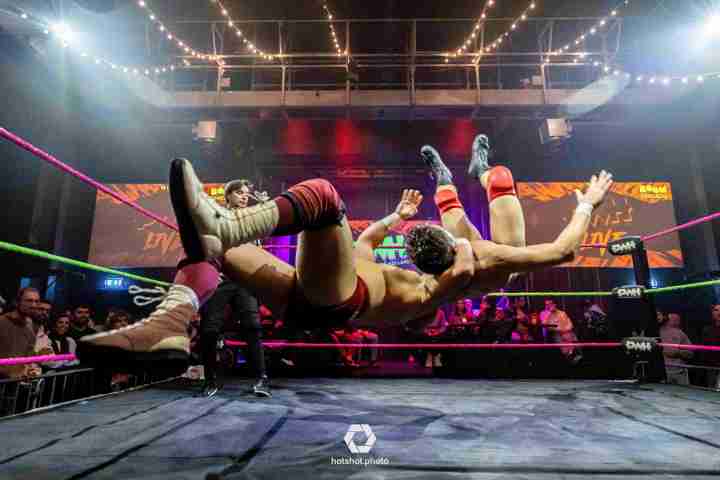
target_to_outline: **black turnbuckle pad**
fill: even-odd
[[[619,300],[631,300],[642,299],[645,295],[646,288],[641,285],[629,285],[627,286],[622,286],[614,288],[612,292],[614,297]]]
[[[631,255],[640,249],[642,245],[642,238],[639,236],[628,236],[608,242],[608,249],[611,254],[616,256]]]

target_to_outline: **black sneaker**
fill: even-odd
[[[216,380],[212,378],[206,378],[202,386],[200,395],[204,397],[211,397],[218,393],[220,386]]]
[[[472,155],[470,164],[468,168],[468,173],[471,177],[479,180],[484,173],[491,168],[489,167],[488,161],[490,154],[490,146],[488,137],[483,134],[479,134],[474,140],[472,148]]]
[[[267,376],[263,375],[263,376],[259,378],[257,382],[253,387],[253,392],[257,397],[261,397],[270,398],[271,396],[270,385],[269,380]]]
[[[444,163],[439,153],[433,147],[426,145],[421,148],[421,156],[431,172],[431,176],[435,179],[438,185],[451,185],[452,183],[453,176],[451,172]]]

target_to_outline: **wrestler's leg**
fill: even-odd
[[[144,365],[151,368],[166,367],[174,370],[185,366],[189,357],[190,340],[188,334],[188,328],[191,320],[205,301],[210,298],[218,285],[219,275],[218,265],[214,262],[204,262],[190,263],[184,260],[179,266],[173,283],[165,297],[151,314],[143,320],[122,328],[82,337],[78,343],[77,354],[84,363],[106,367],[133,368]]]
[[[454,185],[443,185],[437,187],[435,198],[440,212],[441,221],[444,228],[457,238],[464,238],[472,242],[482,240],[482,236],[475,226],[470,222],[462,205],[459,200],[458,194]],[[444,199],[456,199],[452,205],[442,206],[445,204]]]
[[[525,221],[521,205],[516,195],[512,173],[504,166],[490,167],[488,163],[490,151],[489,141],[486,135],[478,135],[474,141],[472,149],[472,157],[468,171],[470,176],[479,180],[487,192],[488,196],[490,211],[491,235],[494,242],[506,245],[521,247],[526,245],[525,234]]]
[[[506,167],[495,167],[483,174],[480,180],[484,188],[488,191],[489,199],[490,221],[492,241],[500,244],[518,247],[524,247],[526,243],[526,232],[525,221],[522,207],[515,193],[512,175]]]
[[[247,244],[227,250],[224,257],[223,273],[249,290],[265,305],[272,311],[275,318],[283,318],[291,297],[296,280],[296,273],[294,268],[261,248],[251,244]]]
[[[229,210],[219,205],[205,194],[203,185],[197,177],[189,161],[175,158],[172,163],[170,173],[170,194],[173,207],[178,223],[181,240],[188,258],[198,260],[220,256],[233,247],[271,236],[294,235],[306,230],[318,230],[335,225],[339,225],[345,214],[345,208],[338,193],[328,181],[323,179],[312,179],[293,186],[276,198],[245,208]]]
[[[452,175],[443,162],[438,152],[433,147],[425,146],[421,150],[421,154],[437,183],[435,199],[440,214],[443,227],[447,230],[454,236],[458,238],[464,238],[472,241],[483,240],[478,230],[468,219],[458,197],[457,191],[452,182]]]
[[[298,282],[302,289],[303,294],[313,305],[324,306],[337,305],[342,303],[352,296],[356,288],[357,279],[352,236],[351,230],[347,219],[343,219],[340,224],[318,230],[306,231],[300,234],[299,239],[296,260]]]

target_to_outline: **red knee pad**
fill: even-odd
[[[339,194],[331,183],[323,179],[313,179],[302,182],[291,187],[283,195],[291,201],[298,215],[301,229],[313,230],[340,224],[346,213],[344,204]]]
[[[498,166],[492,168],[489,172],[487,187],[488,200],[491,202],[498,197],[509,195],[516,196],[514,181],[511,171],[507,168],[503,166]]]
[[[463,207],[460,201],[456,190],[449,188],[439,190],[435,195],[434,199],[437,207],[440,213],[442,214],[450,210],[458,208],[463,210]]]
[[[200,305],[204,304],[212,295],[215,291],[219,283],[221,262],[216,259],[200,262],[191,262],[186,259],[180,262],[173,283],[186,286],[193,290],[197,296]]]

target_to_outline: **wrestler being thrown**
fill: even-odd
[[[601,203],[612,182],[609,173],[593,176],[585,193],[576,192],[579,204],[567,227],[552,244],[524,247],[524,222],[509,170],[499,167],[490,170],[487,164],[487,137],[479,137],[471,164],[471,174],[480,179],[490,195],[494,242],[483,241],[475,228],[467,221],[448,172],[435,151],[424,147],[422,153],[438,181],[437,201],[444,227],[420,226],[409,235],[408,251],[421,273],[375,262],[373,250],[379,246],[392,227],[414,216],[423,197],[415,190],[405,190],[395,212],[367,227],[354,245],[341,196],[328,181],[319,178],[297,184],[277,198],[245,209],[227,210],[206,195],[188,160],[175,159],[171,166],[169,189],[187,259],[181,263],[168,296],[147,319],[128,327],[82,338],[77,349],[82,361],[102,365],[127,365],[132,362],[177,362],[180,369],[188,354],[187,326],[192,315],[216,288],[220,271],[249,289],[288,325],[303,329],[380,326],[402,324],[418,332],[433,320],[438,307],[474,292],[493,290],[505,284],[510,275],[555,265],[572,259],[586,231],[594,207]],[[267,237],[299,234],[295,268],[249,242]],[[205,261],[219,257],[223,261]]]
[[[476,228],[467,217],[452,181],[453,175],[443,162],[438,152],[431,146],[422,146],[421,155],[437,183],[435,201],[441,217],[442,227],[431,225],[420,225],[411,230],[406,241],[409,255],[419,269],[429,274],[441,275],[451,269],[457,268],[459,252],[458,242],[469,242],[473,266],[469,269],[472,273],[465,289],[465,297],[471,297],[504,287],[516,275],[560,264],[572,260],[588,228],[594,209],[602,203],[613,182],[611,174],[603,170],[599,175],[593,175],[585,191],[575,190],[578,205],[568,224],[553,243],[526,246],[524,217],[521,205],[516,195],[514,180],[511,171],[503,166],[491,167],[488,163],[490,148],[488,136],[480,134],[476,137],[473,143],[468,175],[480,182],[487,192],[490,212],[491,240],[484,240]]]

